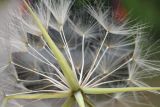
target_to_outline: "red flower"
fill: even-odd
[[[115,18],[118,22],[122,22],[124,20],[127,15],[127,11],[124,7],[120,1],[121,0],[114,0],[113,3],[114,19]]]

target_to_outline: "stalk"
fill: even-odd
[[[79,86],[78,81],[75,76],[75,75],[67,61],[64,56],[53,41],[52,40],[48,33],[43,25],[41,21],[33,11],[26,1],[24,0],[23,1],[25,4],[28,10],[31,14],[36,22],[43,35],[42,35],[46,43],[47,43],[55,57],[56,57],[57,61],[61,68],[63,72],[65,77],[67,80],[69,84],[71,89],[74,90],[74,91],[79,89]]]
[[[61,92],[59,93],[39,93],[35,94],[37,93],[33,94],[18,94],[6,96],[5,98],[10,99],[40,99],[38,98],[43,99],[58,98],[64,98],[69,96],[70,94],[70,92]]]
[[[93,95],[98,94],[107,94],[112,93],[127,92],[131,92],[146,91],[156,91],[160,90],[160,87],[127,87],[125,88],[82,88],[83,92],[87,94],[95,94]]]
[[[85,104],[83,96],[81,92],[79,91],[74,94],[74,95],[77,102],[79,106],[80,107],[85,107]]]
[[[66,91],[66,92],[52,93],[42,93],[28,94],[17,94],[5,96],[4,100],[2,102],[1,107],[6,107],[9,100],[16,99],[23,99],[27,100],[32,99],[45,99],[60,98],[64,98],[70,96],[71,92],[70,94],[70,91]]]

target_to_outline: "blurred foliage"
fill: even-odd
[[[0,0],[0,7],[4,5],[4,3],[5,3],[9,0]]]
[[[142,22],[147,23],[151,26],[152,30],[152,34],[154,34],[151,36],[154,36],[154,39],[160,39],[160,0],[122,0],[123,4],[127,10],[131,12],[129,15],[133,18],[133,19],[138,18],[138,20]]]

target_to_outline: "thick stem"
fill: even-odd
[[[74,94],[74,95],[77,102],[79,106],[80,107],[85,107],[85,104],[83,96],[81,92],[79,91]]]
[[[160,87],[127,87],[125,88],[84,88],[82,89],[84,93],[89,94],[106,94],[113,93],[126,92],[130,92],[145,91],[155,91],[160,90]]]
[[[76,78],[70,66],[64,56],[53,41],[52,40],[48,33],[44,27],[41,21],[33,11],[26,1],[24,0],[23,0],[27,8],[35,20],[37,24],[43,35],[43,37],[46,42],[50,48],[55,57],[56,57],[57,61],[59,64],[68,82],[70,86],[71,89],[72,87],[72,90],[78,90],[79,88],[78,80]]]

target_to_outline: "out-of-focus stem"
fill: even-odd
[[[6,98],[4,98],[2,102],[2,104],[0,104],[0,107],[7,107],[8,99]]]

